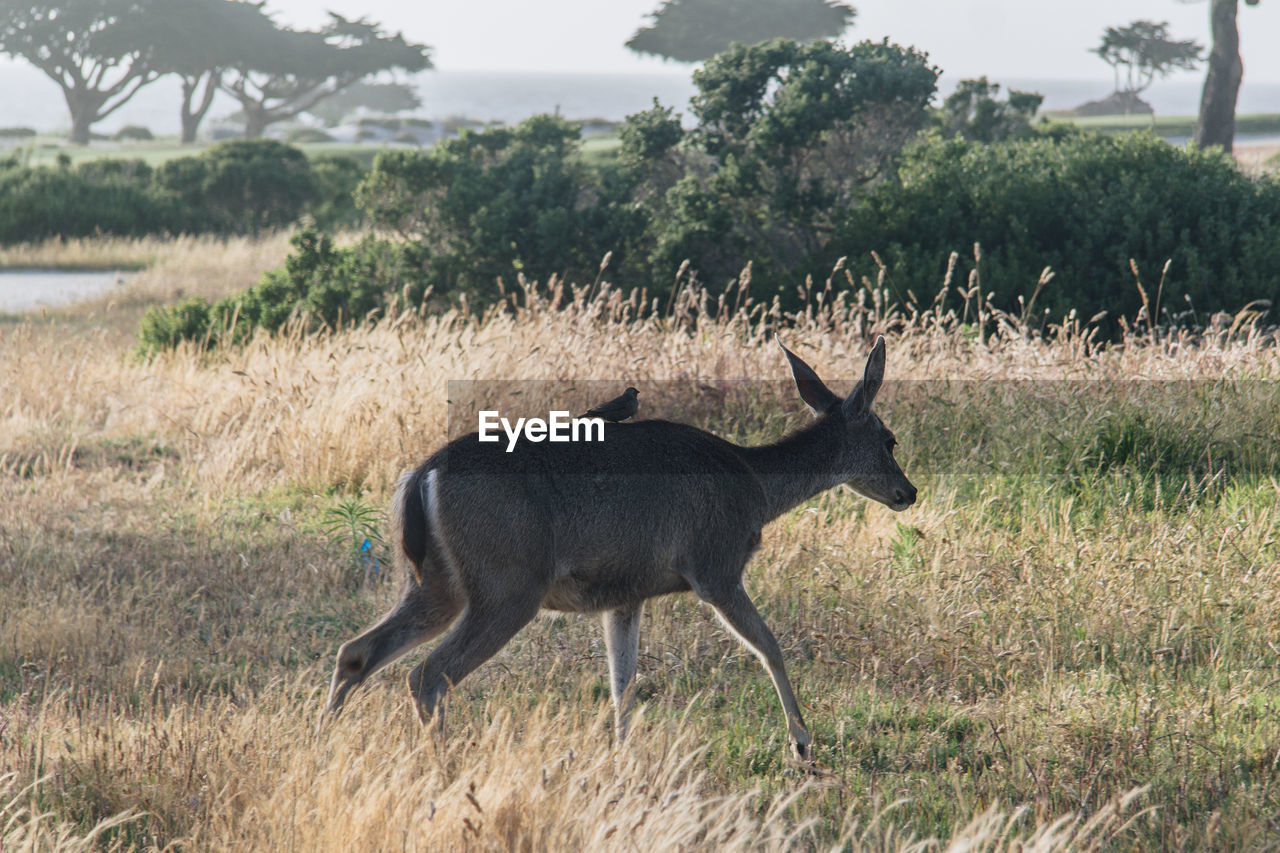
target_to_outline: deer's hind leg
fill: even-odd
[[[362,683],[373,673],[412,649],[442,633],[454,620],[462,608],[462,600],[449,578],[441,573],[427,574],[424,583],[411,578],[399,602],[376,624],[342,646],[339,651],[326,706],[328,713],[336,715],[341,709],[350,691]]]
[[[425,660],[411,671],[407,681],[421,720],[427,723],[437,712],[440,701],[449,688],[457,683],[499,651],[522,628],[532,620],[540,608],[547,583],[534,579],[546,575],[517,569],[486,575],[483,582],[475,582],[480,573],[470,573],[473,582],[467,592],[467,608],[458,623]]]

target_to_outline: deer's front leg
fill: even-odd
[[[634,697],[634,678],[638,661],[640,605],[634,604],[604,612],[603,621],[610,676],[610,689],[615,711],[615,729],[619,743],[626,738],[632,702]]]
[[[722,621],[738,639],[760,659],[770,675],[784,710],[792,749],[798,759],[812,761],[812,739],[805,725],[795,696],[786,673],[779,645],[743,587],[739,584],[722,594],[706,599],[715,609]]]

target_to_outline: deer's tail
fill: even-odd
[[[426,475],[425,466],[403,474],[400,480],[394,496],[391,515],[391,522],[393,529],[393,541],[398,540],[402,554],[409,563],[421,583],[423,576],[423,563],[427,555],[429,544],[428,517],[422,491],[423,480]]]

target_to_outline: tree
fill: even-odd
[[[259,34],[260,42],[250,45],[251,58],[243,61],[223,75],[220,88],[239,101],[245,116],[245,138],[260,137],[268,125],[293,117],[310,109],[322,100],[370,76],[395,69],[414,72],[430,68],[429,48],[425,45],[406,42],[402,35],[385,36],[377,26],[362,19],[352,21],[330,12],[331,23],[320,31],[296,31],[278,27]]]
[[[1009,90],[1007,99],[1003,101],[995,100],[1001,86],[997,83],[990,83],[985,76],[974,80],[962,80],[953,93],[946,98],[939,113],[938,120],[946,132],[973,141],[988,143],[1029,136],[1032,132],[1031,122],[1045,97],[1041,94]]]
[[[1210,14],[1211,18],[1212,47],[1208,57],[1208,69],[1202,93],[1199,115],[1194,133],[1195,142],[1202,147],[1220,145],[1228,152],[1233,151],[1236,103],[1243,74],[1243,65],[1240,53],[1237,20],[1238,0],[1211,0]],[[1245,0],[1247,5],[1256,6],[1260,0]]]
[[[71,115],[71,142],[87,145],[92,125],[114,112],[140,89],[160,76],[150,60],[154,34],[152,12],[156,0],[0,0],[0,52],[28,61],[54,80],[61,88]]]
[[[750,46],[738,44],[710,60],[692,76],[699,92],[690,103],[698,127],[684,134],[672,112],[659,107],[627,119],[622,154],[646,177],[637,194],[649,217],[653,247],[649,263],[656,269],[674,269],[688,258],[704,282],[716,285],[732,279],[748,258],[753,261],[757,280],[789,281],[827,269],[841,253],[830,244],[841,219],[870,186],[891,173],[895,157],[925,124],[938,73],[920,52],[886,42],[864,42],[847,48],[827,42],[803,44],[781,39]],[[665,184],[654,183],[650,175],[670,175]]]
[[[853,7],[833,0],[664,0],[661,7],[649,15],[650,24],[637,30],[625,45],[634,52],[653,55],[682,62],[699,62],[721,52],[734,43],[749,45],[776,38],[783,38],[801,42],[838,37],[851,25],[856,13]]]
[[[415,109],[421,106],[421,100],[410,85],[400,82],[357,82],[346,89],[323,99],[308,111],[329,125],[334,125],[359,108],[386,115]]]
[[[180,114],[182,143],[194,142],[201,122],[207,114],[227,68],[253,62],[252,49],[265,43],[274,32],[275,25],[263,10],[263,2],[242,2],[238,0],[186,0],[181,4],[161,3],[155,11],[157,36],[152,52],[154,64],[161,73],[179,76],[182,87]]]
[[[496,280],[505,276],[509,282],[519,271],[539,280],[559,271],[571,280],[596,273],[601,256],[612,249],[624,255],[628,240],[638,229],[623,190],[604,179],[609,170],[589,167],[580,156],[581,130],[558,116],[538,115],[513,128],[495,128],[446,140],[425,151],[392,150],[380,154],[357,192],[357,204],[367,212],[376,230],[399,233],[424,258],[431,281],[442,292],[467,292],[486,300],[497,295]]]
[[[1116,93],[1136,95],[1149,87],[1156,77],[1163,77],[1177,69],[1194,69],[1201,59],[1202,46],[1193,40],[1175,41],[1169,37],[1168,22],[1155,23],[1143,20],[1137,20],[1122,28],[1108,27],[1104,33],[1101,44],[1092,51],[1114,68]],[[1125,70],[1125,81],[1122,89],[1121,68]]]

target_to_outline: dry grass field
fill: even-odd
[[[686,417],[737,441],[765,441],[807,418],[771,336],[780,318],[766,305],[712,313],[687,289],[672,315],[654,316],[610,289],[525,292],[517,309],[400,315],[351,331],[261,336],[243,348],[207,353],[184,348],[143,363],[130,354],[141,307],[181,292],[214,296],[249,284],[288,249],[281,238],[264,244],[194,242],[171,248],[111,300],[0,326],[0,849],[425,850],[715,849],[890,850],[1267,849],[1280,845],[1280,360],[1277,337],[1243,316],[1210,336],[1144,332],[1104,347],[1074,322],[1032,330],[973,301],[969,314],[887,310],[876,287],[850,291],[782,324],[787,343],[840,389],[859,373],[874,333],[888,336],[888,383],[877,403],[921,500],[901,515],[836,489],[768,526],[746,584],[778,638],[816,740],[815,769],[787,762],[781,711],[764,669],[689,595],[653,600],[644,607],[636,725],[625,744],[614,744],[599,620],[563,613],[538,619],[452,694],[442,737],[419,727],[403,683],[417,653],[377,675],[334,725],[315,731],[336,648],[397,598],[390,548],[378,544],[376,569],[357,550],[363,536],[386,529],[382,513],[397,475],[443,442],[449,430],[446,379],[601,380],[641,388],[641,398],[684,400]]]

